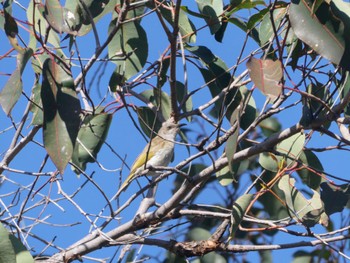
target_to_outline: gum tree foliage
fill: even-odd
[[[200,0],[193,1],[129,0],[106,0],[34,1],[3,1],[0,13],[1,43],[0,92],[1,118],[0,262],[70,262],[77,260],[96,262],[115,262],[119,260],[158,260],[164,262],[231,262],[243,260],[254,252],[264,262],[271,262],[274,249],[290,249],[296,262],[349,260],[348,238],[349,220],[347,206],[350,194],[347,162],[350,140],[349,128],[350,70],[350,4],[341,0],[244,1]],[[159,173],[152,181],[141,175],[119,197],[113,197],[136,156],[168,117],[187,126],[181,129],[175,149],[175,158],[169,167],[149,167]]]

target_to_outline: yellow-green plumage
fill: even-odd
[[[131,168],[130,173],[124,182],[119,189],[116,195],[117,196],[126,189],[127,185],[136,177],[146,169],[151,166],[168,166],[171,160],[173,155],[174,145],[175,138],[179,130],[180,126],[179,124],[173,122],[169,119],[168,121],[164,122],[162,126],[155,137],[147,144],[141,153],[136,159]],[[150,172],[146,175],[155,175],[160,174],[155,172]]]

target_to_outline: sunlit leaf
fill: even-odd
[[[59,0],[45,0],[45,6],[39,4],[38,7],[44,17],[48,23],[54,30],[60,34],[64,32],[69,34],[76,35],[77,31],[76,30],[80,19],[76,17],[74,13],[66,8],[61,6]]]
[[[31,124],[34,125],[42,125],[43,123],[43,113],[42,109],[41,92],[41,85],[38,83],[36,83],[33,88],[32,90],[32,94],[31,99],[32,101],[30,109],[33,113],[33,116]]]
[[[13,72],[3,88],[0,93],[0,104],[6,114],[10,115],[11,111],[17,102],[20,97],[22,93],[22,85],[23,87],[22,79],[22,74],[26,64],[33,54],[33,50],[29,48],[22,50],[25,52],[17,54],[17,64],[16,68]]]
[[[284,140],[276,145],[275,149],[279,154],[279,155],[272,153],[261,153],[259,156],[259,164],[265,169],[270,171],[277,172],[281,167],[293,165],[299,157],[302,152],[304,146],[305,140],[305,133],[298,133]]]
[[[282,90],[282,86],[280,82],[283,76],[282,65],[279,60],[274,61],[269,59],[262,60],[251,57],[246,64],[249,71],[250,76],[256,87],[266,96],[270,99],[270,102],[272,102],[281,94]]]
[[[279,188],[284,192],[285,201],[291,217],[309,227],[311,227],[320,222],[321,216],[324,213],[323,206],[320,196],[316,191],[313,191],[313,195],[311,199],[307,199],[295,186],[295,179],[290,177],[289,175],[283,175],[278,184]]]
[[[219,17],[223,12],[223,1],[221,0],[196,0],[198,7],[199,10],[204,17],[206,22],[209,27],[211,34],[215,34],[220,28],[221,26],[221,22]]]
[[[10,235],[8,231],[4,228],[2,224],[0,224],[0,262],[7,263],[16,263],[16,257],[14,249],[12,245],[12,243],[9,237]]]
[[[74,81],[69,71],[52,59],[48,59],[44,62],[43,73],[43,79],[41,91],[41,98],[43,106],[44,118],[43,134],[44,140],[44,145],[51,159],[61,174],[63,174],[65,167],[71,158],[78,133],[80,122],[80,103],[75,92]]]
[[[60,41],[58,34],[55,31],[51,30],[50,31],[46,37],[47,30],[48,24],[45,18],[43,17],[42,12],[45,8],[37,3],[34,10],[34,1],[30,1],[27,10],[27,18],[29,22],[33,26],[32,30],[35,30],[44,40],[47,36],[47,41],[55,47],[58,48],[61,48]],[[39,10],[40,5],[41,6],[40,10]]]
[[[336,64],[341,64],[348,69],[350,65],[349,61],[345,61],[349,58],[349,51],[344,38],[347,34],[342,21],[333,14],[329,9],[329,5],[324,1],[318,9],[315,15],[310,7],[312,5],[312,1],[306,0],[293,0],[290,6],[289,13],[289,18],[293,29],[296,36],[312,48],[319,54],[332,62]],[[319,16],[322,17],[322,21],[319,20]]]

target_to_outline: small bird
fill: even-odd
[[[173,155],[175,138],[183,124],[174,123],[171,118],[163,123],[157,134],[145,147],[141,153],[136,159],[131,168],[130,173],[125,181],[121,186],[115,196],[118,197],[121,192],[125,190],[128,184],[136,177],[151,166],[168,166],[172,159]],[[150,172],[146,174],[149,175],[154,176],[160,173],[154,172]]]

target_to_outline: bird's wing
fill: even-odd
[[[119,189],[115,196],[112,198],[113,200],[117,198],[120,194],[121,192],[125,190],[134,177],[135,173],[136,173],[137,169],[145,165],[145,163],[149,160],[154,156],[156,151],[152,151],[149,146],[149,144],[147,144],[143,151],[141,153],[136,159],[131,168],[130,173]],[[147,157],[147,161],[146,159]]]
[[[137,169],[145,165],[145,163],[149,160],[155,155],[155,151],[151,151],[153,150],[149,147],[149,145],[148,143],[141,153],[136,159],[132,166],[130,172],[129,178],[131,174],[133,176]]]

